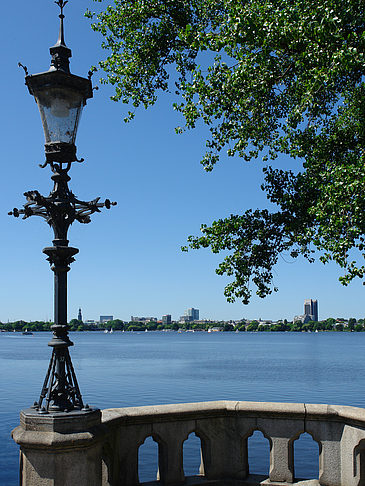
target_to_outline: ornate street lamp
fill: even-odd
[[[77,160],[75,142],[77,129],[81,113],[87,99],[93,96],[90,71],[88,78],[83,78],[70,73],[69,62],[71,51],[64,43],[63,9],[68,2],[64,0],[54,2],[60,7],[60,29],[57,43],[49,49],[52,57],[50,70],[30,76],[26,67],[19,63],[25,71],[25,81],[30,93],[34,96],[40,112],[45,136],[45,150],[46,160],[42,167],[49,165],[53,174],[51,178],[54,183],[53,189],[47,198],[35,190],[24,193],[27,201],[21,210],[15,208],[8,214],[18,217],[23,214],[23,220],[34,215],[43,217],[52,228],[54,232],[53,246],[43,249],[54,273],[54,325],[52,325],[53,337],[49,344],[53,349],[51,358],[39,399],[33,405],[33,411],[39,413],[82,411],[90,410],[83,402],[68,348],[73,345],[68,336],[67,311],[67,275],[78,249],[68,246],[67,232],[71,224],[76,220],[82,223],[90,223],[90,215],[104,207],[108,209],[115,204],[107,200],[99,203],[99,197],[89,202],[82,201],[76,198],[67,185],[70,180],[68,173],[73,162],[82,160]]]

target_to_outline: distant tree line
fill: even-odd
[[[286,331],[295,332],[304,332],[327,331],[334,331],[361,332],[365,331],[364,323],[365,319],[359,319],[358,321],[354,318],[349,319],[348,323],[344,321],[342,322],[333,318],[329,318],[323,321],[310,321],[306,323],[303,323],[299,321],[295,322],[288,322],[285,320],[281,323],[271,324],[260,324],[256,321],[252,321],[250,324],[238,327],[238,331],[280,332]]]
[[[28,322],[23,320],[17,320],[17,321],[5,323],[0,323],[0,329],[11,332],[14,331],[25,331],[26,329],[30,331],[49,331],[52,324],[52,322],[38,321],[32,321]]]
[[[323,321],[311,321],[304,323],[299,321],[295,322],[289,322],[285,319],[276,323],[261,323],[255,320],[251,321],[244,320],[232,323],[223,321],[217,322],[191,322],[164,324],[156,321],[142,322],[131,321],[125,322],[119,319],[97,324],[86,324],[76,319],[72,319],[69,323],[70,331],[95,331],[106,330],[136,332],[171,330],[172,331],[207,331],[211,329],[227,332],[239,331],[240,332],[308,332],[325,331],[348,332],[361,332],[365,331],[365,319],[361,319],[351,318],[347,321],[344,319],[329,318]],[[31,331],[50,331],[53,323],[42,321],[29,321],[19,320],[14,322],[0,323],[0,330],[11,332],[14,331],[21,332],[26,330]]]

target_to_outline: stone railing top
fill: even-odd
[[[293,403],[226,401],[203,402],[108,409],[101,412],[96,410],[84,416],[82,425],[75,416],[75,425],[70,424],[71,417],[64,413],[56,416],[39,416],[32,412],[22,414],[20,426],[13,431],[13,438],[21,447],[22,486],[51,486],[57,483],[61,486],[77,485],[82,486],[109,486],[114,485],[135,486],[139,484],[139,449],[148,436],[158,443],[158,457],[159,483],[146,483],[145,486],[156,484],[171,486],[185,485],[202,486],[203,482],[212,486],[237,485],[255,486],[266,484],[288,486],[292,485],[355,486],[365,483],[365,409],[338,405]],[[309,433],[318,445],[319,478],[312,481],[297,480],[295,473],[295,442],[303,432]],[[250,461],[248,453],[248,438],[258,429],[270,443],[270,467],[267,475],[260,477],[250,474]],[[201,463],[198,476],[184,477],[184,443],[192,432],[201,440]]]
[[[365,409],[355,407],[338,405],[270,402],[226,401],[205,402],[174,404],[150,406],[106,409],[102,411],[102,422],[106,425],[145,423],[172,421],[228,416],[240,416],[270,418],[291,418],[299,420],[313,420],[342,422],[351,425],[365,426]]]

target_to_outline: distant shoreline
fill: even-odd
[[[302,330],[298,331],[290,330],[282,330],[262,331],[258,330],[244,331],[225,331],[223,330],[210,332],[207,330],[181,330],[163,329],[161,330],[152,330],[148,331],[142,330],[118,330],[106,333],[109,334],[119,334],[124,333],[139,334],[148,332],[151,333],[172,333],[181,334],[202,333],[213,334],[230,332],[228,333],[242,334],[246,333],[250,334],[273,333],[335,333],[341,332],[350,333],[364,332],[357,330],[345,330],[339,331],[334,329],[330,330],[324,330],[310,331]],[[9,331],[1,329],[0,333],[7,334],[27,335],[38,334],[51,333],[53,330],[39,330],[29,331],[25,333],[22,331]],[[83,329],[81,330],[75,329],[67,331],[70,333],[78,333],[82,332],[97,333],[105,333],[105,329]]]
[[[98,322],[86,323],[77,319],[72,319],[68,324],[69,331],[87,331],[111,333],[120,331],[123,332],[146,332],[161,331],[192,332],[206,332],[210,333],[219,332],[326,332],[330,331],[341,332],[365,332],[365,319],[359,319],[351,318],[347,320],[340,318],[329,318],[323,321],[313,321],[303,322],[301,321],[289,322],[285,319],[274,322],[270,321],[247,320],[243,319],[238,321],[215,321],[195,320],[183,322],[172,321],[165,323],[154,318],[150,318],[143,320],[126,322],[120,319],[116,319],[105,322]],[[37,321],[29,322],[22,320],[0,324],[0,331],[17,332],[28,334],[41,331],[51,331],[53,322]]]

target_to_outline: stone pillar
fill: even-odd
[[[185,478],[183,466],[183,446],[184,442],[188,437],[190,433],[194,431],[195,425],[194,421],[187,421],[185,422],[163,423],[157,423],[153,424],[153,432],[160,438],[159,449],[159,478],[164,485],[176,485],[185,483]]]
[[[20,417],[21,424],[11,432],[14,440],[20,447],[20,486],[76,486],[101,486],[101,454],[103,433],[100,426],[101,416],[100,410],[63,412],[51,414],[40,414],[32,409],[22,410]]]
[[[320,484],[324,486],[342,486],[341,477],[341,463],[340,436],[337,441],[327,440],[322,441],[322,450],[320,455],[319,480]]]
[[[272,437],[272,443],[270,453],[270,467],[269,476],[271,481],[276,481],[292,483],[294,478],[293,469],[293,456],[292,445],[289,440],[281,437]]]
[[[247,442],[243,438],[247,430],[253,426],[253,421],[249,419],[245,420],[240,420],[234,417],[227,417],[223,418],[202,419],[197,421],[197,433],[202,437],[202,458],[201,473],[204,473],[207,479],[215,480],[218,479],[242,480],[246,477],[248,472],[247,457]]]
[[[322,421],[308,420],[306,423],[307,431],[320,443],[319,464],[319,483],[324,486],[342,486],[341,477],[341,442],[344,426],[344,424],[330,421]],[[309,406],[314,409],[315,405]]]
[[[294,420],[288,417],[288,419],[272,418],[258,419],[257,423],[259,430],[263,431],[265,436],[270,438],[270,466],[269,477],[271,482],[275,482],[292,483],[294,479],[294,468],[293,445],[290,439],[296,435],[300,430],[304,430],[304,422],[300,420]],[[283,406],[283,411],[285,411],[285,406]]]
[[[138,468],[139,454],[139,447],[145,442],[146,438],[152,436],[152,428],[151,424],[138,424],[136,425],[129,425],[121,426],[116,428],[116,434],[114,462],[112,466],[112,476],[113,480],[110,484],[114,486],[122,485],[127,486],[135,486],[139,484]],[[114,427],[109,428],[109,435]],[[106,486],[104,482],[102,486]]]
[[[349,425],[345,425],[341,440],[341,484],[348,486],[365,486],[365,429],[358,427],[354,427]]]

